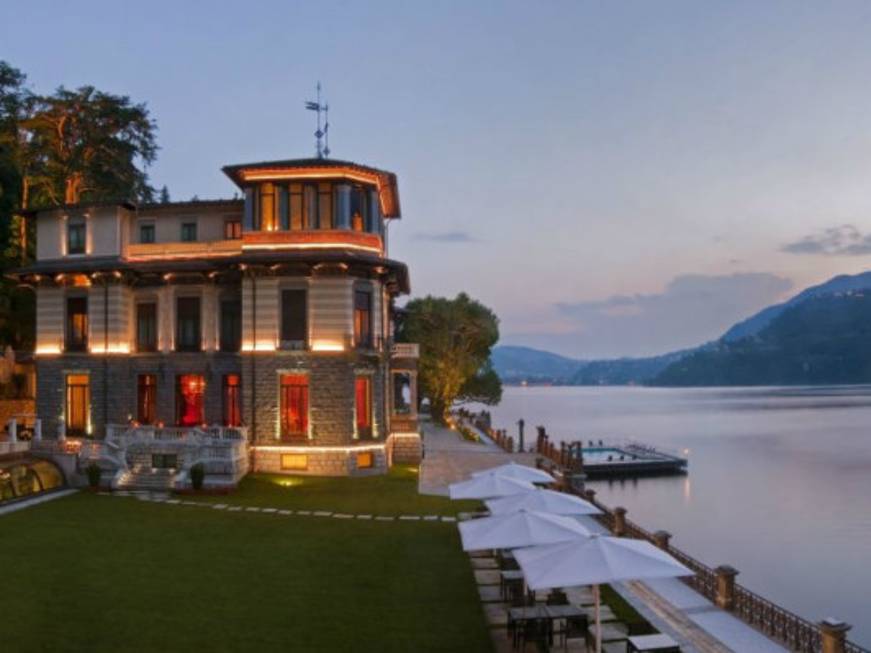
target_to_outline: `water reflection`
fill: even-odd
[[[676,450],[689,449],[689,476],[588,483],[606,504],[626,506],[630,518],[650,530],[665,529],[674,535],[673,543],[712,565],[731,563],[740,570],[742,583],[814,621],[831,614],[854,623],[852,638],[871,646],[871,592],[871,463],[871,386],[813,388],[659,389],[631,388],[506,388],[501,406],[492,409],[495,425],[515,435],[517,419],[525,418],[528,432],[536,425],[545,425],[554,440],[631,439]]]

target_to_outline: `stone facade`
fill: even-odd
[[[204,405],[205,421],[210,424],[222,423],[223,409],[221,391],[223,374],[241,374],[241,362],[238,354],[200,352],[194,353],[107,355],[100,356],[76,354],[37,358],[37,388],[36,411],[42,420],[43,436],[53,438],[57,436],[64,409],[65,376],[71,373],[87,373],[89,377],[90,405],[90,420],[93,434],[104,434],[107,424],[126,424],[136,416],[138,374],[155,374],[157,382],[156,420],[168,424],[175,423],[176,377],[182,374],[199,374],[205,378]]]
[[[386,410],[384,398],[385,362],[380,355],[354,352],[319,353],[279,351],[266,353],[243,353],[242,367],[243,419],[250,429],[252,443],[273,444],[280,440],[279,412],[280,404],[280,378],[282,374],[303,374],[309,378],[309,444],[321,446],[354,444],[357,440],[354,431],[354,383],[357,375],[371,376],[372,399],[373,439],[385,440]]]
[[[322,448],[313,446],[307,447],[257,446],[254,453],[254,467],[256,471],[279,474],[293,474],[327,476],[361,476],[382,474],[389,468],[388,449],[386,445]],[[296,464],[292,467],[282,464],[283,456],[290,456]],[[361,468],[360,463],[366,464]]]
[[[408,464],[417,465],[422,461],[423,453],[422,440],[419,433],[395,433],[391,437],[392,464]]]

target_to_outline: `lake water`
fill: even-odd
[[[494,428],[506,428],[516,439],[518,418],[526,421],[527,446],[535,441],[535,425],[545,425],[553,440],[636,439],[646,443],[689,452],[689,475],[589,483],[606,505],[627,507],[629,518],[650,530],[665,529],[674,535],[671,543],[711,566],[726,563],[740,570],[738,582],[812,621],[833,616],[854,624],[849,639],[871,647],[871,386],[815,388],[734,388],[699,389],[506,387],[501,405],[491,408]]]

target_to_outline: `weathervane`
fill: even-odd
[[[326,158],[330,155],[328,130],[329,130],[328,114],[329,108],[327,102],[321,103],[321,85],[318,80],[317,87],[317,101],[307,101],[305,104],[306,109],[317,112],[317,129],[315,133],[316,139],[316,152],[317,158]],[[321,128],[321,115],[322,111],[324,115],[324,122],[323,131]]]

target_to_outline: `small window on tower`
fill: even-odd
[[[155,242],[155,225],[152,223],[145,223],[140,225],[139,230],[139,242],[142,244],[151,244]]]

